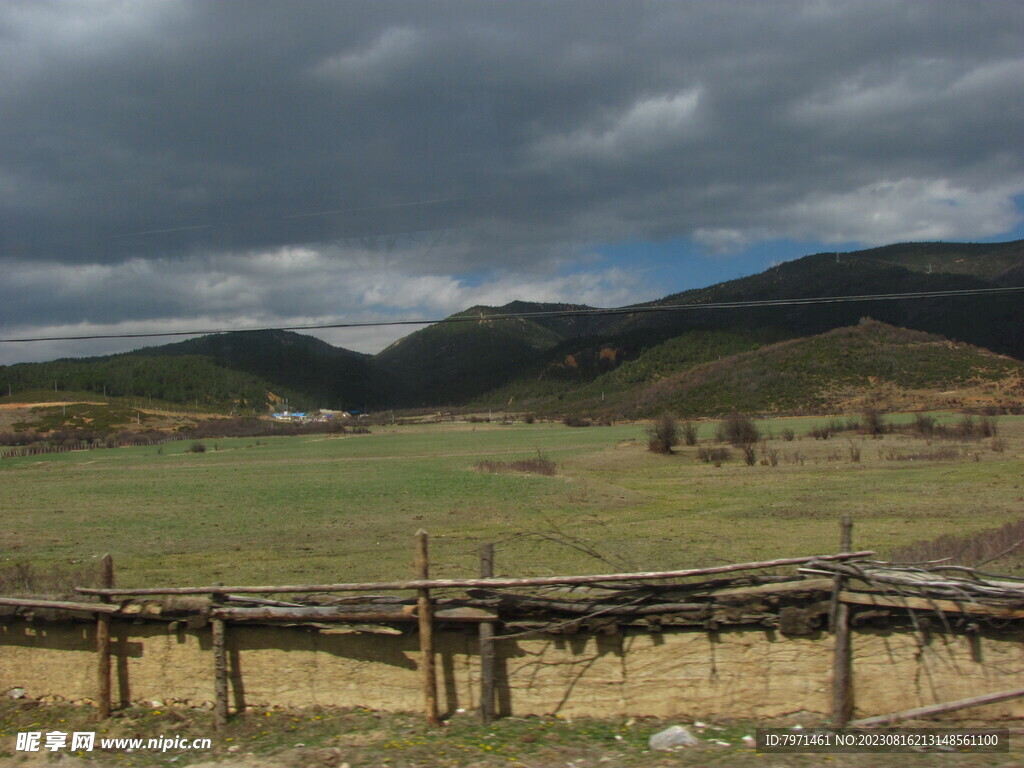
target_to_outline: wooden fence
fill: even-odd
[[[957,614],[1013,620],[1024,619],[1024,611],[1014,606],[1024,603],[1024,584],[1001,581],[972,588],[984,598],[967,595],[965,587],[947,574],[941,580],[911,579],[911,586],[892,587],[907,572],[864,560],[874,552],[852,552],[851,523],[843,519],[840,553],[668,571],[518,578],[494,577],[494,548],[487,544],[481,548],[479,579],[431,579],[427,532],[421,530],[415,534],[415,579],[400,581],[301,585],[116,588],[112,557],[104,556],[99,587],[78,587],[77,592],[97,598],[98,602],[0,598],[0,604],[22,609],[45,609],[91,615],[96,623],[96,690],[100,717],[108,717],[113,707],[111,677],[111,621],[116,618],[172,618],[181,614],[169,609],[153,610],[147,600],[152,596],[206,596],[204,607],[184,609],[200,615],[211,626],[211,667],[215,696],[215,722],[222,728],[229,716],[229,671],[227,638],[231,625],[251,623],[414,622],[418,625],[424,712],[429,725],[440,723],[434,637],[437,623],[478,626],[479,639],[479,717],[486,723],[495,716],[495,644],[512,638],[574,631],[585,624],[589,629],[641,622],[651,631],[661,631],[662,624],[695,626],[714,631],[723,622],[780,626],[783,634],[801,634],[800,624],[826,617],[827,630],[834,635],[831,720],[837,726],[849,724],[853,713],[851,609],[870,605],[873,615],[887,611],[909,618],[916,625],[915,612],[928,612],[943,618]],[[329,606],[266,598],[271,594],[371,593],[384,591],[413,592],[414,598],[387,597],[345,598]],[[788,603],[775,613],[753,608],[742,601],[813,595],[805,610]],[[1023,696],[1024,690],[1014,690],[942,704],[929,711],[942,711]],[[801,566],[803,577],[732,576],[786,566]],[[544,587],[583,589],[585,597],[520,594],[522,590]],[[929,589],[956,593],[953,598],[909,594],[913,584],[927,584]],[[901,718],[905,712],[855,722],[861,725]],[[463,590],[467,597],[437,597],[441,589]],[[850,587],[855,579],[868,586],[856,591]],[[702,581],[681,583],[695,577]]]

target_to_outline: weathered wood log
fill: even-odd
[[[112,614],[118,611],[118,607],[112,604],[76,602],[72,601],[59,601],[30,598],[20,598],[0,597],[0,605],[7,605],[17,607],[61,610],[87,612],[98,614]]]
[[[844,590],[840,595],[840,600],[845,603],[892,608],[899,608],[923,611],[950,613],[975,614],[1008,619],[1024,619],[1024,609],[1007,607],[967,601],[957,601],[945,599],[909,596],[900,596],[866,593]]]
[[[110,641],[111,627],[111,617],[108,611],[97,616],[96,637],[97,659],[97,677],[98,691],[97,700],[98,716],[101,720],[106,719],[110,716],[112,710],[111,647]],[[105,588],[114,588],[114,576],[112,555],[108,553],[101,558],[100,577],[100,585]],[[100,599],[109,604],[110,598],[103,595]]]
[[[225,598],[230,602],[239,602],[267,606],[290,607],[303,607],[299,603],[280,601],[257,597],[241,595],[229,595]]]
[[[849,727],[867,727],[886,724],[902,720],[915,719],[971,707],[985,705],[1024,697],[1024,689],[1015,689],[989,694],[933,705],[926,706],[889,714],[860,719],[849,723]]]
[[[437,700],[437,683],[434,653],[432,611],[429,588],[422,586],[417,589],[417,608],[419,635],[422,664],[425,712],[427,722],[430,727],[439,727],[440,719]],[[420,529],[416,534],[416,549],[415,564],[418,578],[422,582],[429,581],[429,543],[427,531]]]
[[[326,622],[419,622],[419,615],[414,606],[406,606],[411,610],[402,610],[400,605],[392,610],[352,610],[345,606],[314,606],[298,608],[282,608],[270,606],[248,607],[224,606],[211,609],[210,617],[235,622],[276,622],[280,621],[297,622],[305,621]],[[495,612],[470,607],[434,610],[432,617],[438,621],[476,623],[499,620]]]
[[[854,703],[853,696],[853,666],[852,637],[849,619],[849,606],[840,599],[847,579],[841,574],[836,574],[834,581],[830,609],[831,628],[834,638],[832,693],[832,723],[834,727],[841,728],[845,726],[852,716]],[[841,522],[841,533],[840,550],[847,551],[852,548],[852,521],[848,515],[843,515]]]
[[[800,569],[804,573],[828,571],[864,582],[897,587],[899,591],[907,592],[911,591],[926,592],[942,597],[962,598],[972,596],[996,599],[1024,600],[1024,590],[1019,587],[1008,588],[997,586],[993,583],[970,579],[939,579],[917,569],[867,567],[860,569],[840,563],[822,563],[818,565]]]
[[[495,712],[495,646],[494,642],[495,626],[493,622],[484,622],[479,625],[478,635],[479,641],[480,669],[480,696],[478,713],[481,723],[488,724],[493,720]],[[494,574],[494,545],[489,542],[480,546],[480,577],[485,578],[491,578]]]
[[[214,658],[214,681],[215,697],[214,720],[215,728],[219,731],[223,731],[227,724],[228,714],[228,663],[227,656],[226,627],[223,619],[215,618],[211,620],[212,647]],[[213,605],[218,605],[222,600],[222,593],[216,592],[213,595]]]
[[[227,592],[242,594],[256,593],[263,594],[437,589],[478,587],[489,588],[546,586],[672,579],[804,564],[816,561],[848,560],[862,558],[876,554],[873,550],[856,552],[789,558],[680,570],[572,576],[470,579],[422,579],[386,582],[303,585],[232,586],[222,588]],[[179,587],[106,589],[75,587],[79,593],[114,596],[184,594],[210,594],[217,590],[210,587]]]
[[[624,615],[645,615],[661,613],[687,612],[709,610],[712,601],[696,603],[669,602],[633,605],[604,602],[573,601],[550,599],[541,597],[517,595],[486,590],[470,590],[467,594],[485,597],[497,596],[500,604],[528,611],[533,610],[582,614],[599,612],[603,614]]]
[[[793,596],[829,592],[833,584],[833,579],[803,579],[774,583],[761,584],[747,587],[733,587],[710,590],[698,596],[703,597],[709,597],[718,600],[733,598],[738,598],[742,599],[760,597],[771,597],[777,595]]]

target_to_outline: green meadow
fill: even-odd
[[[895,547],[948,534],[965,536],[1024,518],[1024,417],[1000,417],[998,437],[967,440],[929,440],[907,434],[888,434],[878,439],[848,431],[820,441],[807,434],[827,418],[808,418],[757,422],[767,439],[754,466],[746,466],[739,448],[717,466],[697,458],[700,447],[715,447],[715,423],[702,423],[698,447],[679,446],[672,456],[647,452],[646,423],[572,429],[560,423],[398,425],[374,428],[373,434],[205,440],[205,452],[191,452],[192,442],[0,459],[0,508],[5,530],[0,568],[64,573],[81,583],[104,552],[114,555],[118,585],[291,584],[412,578],[413,535],[421,527],[431,534],[432,574],[438,577],[476,576],[479,544],[496,543],[498,574],[533,575],[684,568],[837,551],[839,517],[853,516],[855,548],[873,549],[886,558]],[[509,462],[541,455],[558,467],[552,476],[477,470],[479,461]],[[787,428],[796,439],[782,439]]]

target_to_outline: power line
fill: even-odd
[[[299,331],[444,324],[504,320],[590,316],[606,316],[696,310],[722,310],[767,307],[800,306],[847,303],[1005,295],[1024,292],[1024,286],[1010,287],[823,297],[814,297],[678,304],[657,304],[637,305],[614,308],[588,308],[488,314],[460,314],[438,319],[413,319],[278,326],[269,327],[204,329],[135,333],[99,334],[0,339],[0,343],[17,343],[196,336],[235,332],[268,331],[272,330]]]

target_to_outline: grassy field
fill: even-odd
[[[81,582],[101,554],[113,553],[120,585],[303,583],[411,577],[413,533],[421,526],[430,532],[434,576],[475,576],[478,544],[497,542],[499,574],[524,575],[686,567],[836,551],[840,515],[853,516],[855,546],[888,555],[894,547],[911,541],[994,528],[1024,517],[1024,417],[1000,417],[998,438],[950,442],[890,433],[878,440],[847,431],[827,440],[813,440],[806,432],[828,420],[819,417],[760,422],[774,437],[765,444],[778,464],[746,466],[738,449],[720,466],[697,460],[698,447],[681,447],[671,457],[647,452],[644,423],[578,429],[552,423],[418,425],[377,428],[369,435],[205,440],[205,453],[190,452],[190,442],[0,460],[0,511],[6,531],[0,565],[7,574],[63,570],[69,580]],[[478,460],[511,461],[540,455],[557,463],[555,476],[478,472]],[[701,424],[702,445],[711,446],[716,424]],[[797,434],[790,442],[780,437],[788,427]]]
[[[51,766],[58,762],[48,753],[15,752],[15,734],[27,731],[97,731],[97,739],[179,737],[187,740],[212,738],[210,750],[97,750],[75,754],[66,749],[57,753],[62,768],[86,768],[97,765],[157,768],[181,766],[240,768],[422,768],[653,768],[885,768],[898,764],[904,768],[1009,768],[1021,765],[1022,738],[1012,734],[1008,753],[874,754],[758,753],[743,740],[765,724],[734,722],[684,724],[701,741],[697,746],[673,752],[650,751],[648,737],[675,723],[654,718],[568,719],[553,716],[504,718],[484,727],[471,713],[457,714],[438,730],[426,727],[420,715],[379,712],[363,708],[290,710],[253,708],[231,719],[225,732],[215,733],[210,712],[163,707],[132,707],[118,712],[116,718],[97,724],[91,708],[58,704],[24,708],[17,702],[0,702],[0,765],[27,768]],[[992,728],[993,724],[973,723],[969,727]]]

